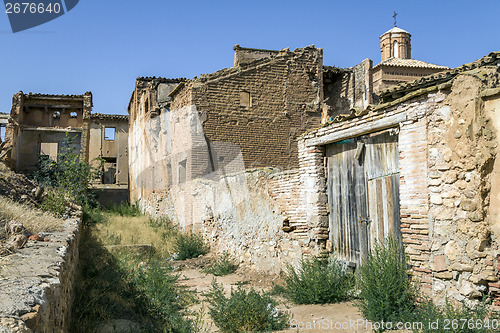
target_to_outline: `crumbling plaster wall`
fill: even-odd
[[[499,245],[498,221],[491,212],[492,203],[498,195],[493,185],[499,183],[493,177],[498,144],[498,133],[494,126],[496,109],[491,108],[491,102],[499,97],[490,98],[490,110],[486,109],[482,96],[483,92],[498,83],[498,75],[496,69],[482,68],[467,73],[454,79],[451,91],[442,102],[440,108],[428,114],[430,214],[432,218],[431,241],[432,264],[429,268],[433,271],[433,292],[441,296],[450,295],[459,300],[465,297],[472,298],[479,298],[488,293],[495,295],[500,305],[500,299],[497,270]]]
[[[381,106],[372,111],[348,117],[344,120],[306,134],[299,143],[301,160],[309,164],[301,184],[304,197],[299,202],[305,212],[317,211],[313,214],[306,214],[305,225],[328,228],[328,217],[324,210],[326,203],[323,164],[323,148],[325,144],[391,127],[399,127],[400,200],[401,233],[412,267],[413,274],[420,280],[422,288],[435,296],[436,300],[442,302],[446,296],[456,300],[467,298],[478,298],[487,293],[499,302],[498,213],[498,193],[498,179],[494,178],[499,172],[496,156],[498,149],[498,89],[493,88],[497,85],[498,77],[497,68],[481,68],[458,76],[451,82],[422,89],[400,99]]]

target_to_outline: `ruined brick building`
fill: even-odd
[[[92,114],[92,94],[88,92],[82,95],[64,95],[26,94],[19,92],[13,96],[13,102],[12,109],[7,121],[4,147],[9,147],[10,151],[6,156],[7,162],[12,169],[21,172],[30,172],[36,170],[40,155],[45,155],[56,161],[59,150],[65,143],[67,135],[74,139],[75,151],[80,155],[81,159],[89,162],[96,163],[96,158],[104,159],[102,179],[96,181],[95,188],[106,192],[105,199],[128,200],[128,116],[120,115],[112,115]]]
[[[403,240],[416,276],[424,288],[438,297],[451,296],[455,299],[477,298],[486,293],[499,298],[498,218],[499,168],[495,159],[498,149],[498,85],[500,57],[496,52],[471,64],[452,69],[411,59],[411,34],[394,27],[380,37],[382,62],[374,67],[370,59],[350,68],[325,67],[322,60],[322,50],[312,46],[289,51],[250,49],[236,46],[234,67],[191,79],[138,78],[129,104],[130,194],[148,213],[169,216],[183,228],[203,233],[215,251],[227,251],[258,269],[278,272],[284,263],[297,261],[304,255],[332,255],[355,266],[360,264],[378,241],[392,235]]]

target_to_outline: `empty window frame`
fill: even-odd
[[[50,159],[57,162],[58,152],[58,145],[60,145],[56,142],[41,142],[40,145],[40,155],[42,156],[46,156]]]
[[[251,96],[249,92],[245,91],[240,91],[240,105],[244,107],[250,107],[252,103]]]
[[[6,125],[4,124],[0,124],[0,139],[3,143],[5,141],[6,129]]]
[[[178,167],[178,183],[184,183],[186,182],[187,168],[187,160],[182,160],[184,161],[179,162]]]
[[[115,140],[116,128],[112,127],[105,127],[104,132],[104,140],[110,141],[114,141]]]

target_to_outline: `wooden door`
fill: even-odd
[[[397,144],[398,138],[397,131],[390,130],[352,139],[345,140],[329,145],[326,150],[327,162],[327,191],[329,207],[330,239],[334,246],[334,252],[338,259],[360,264],[367,256],[374,242],[383,240],[390,235],[400,238],[399,216],[399,169],[398,160],[399,156]]]
[[[366,223],[368,211],[366,192],[366,182],[363,161],[361,158],[357,158],[356,154],[358,150],[358,141],[353,139],[349,139],[327,146],[328,170],[328,181],[327,181],[329,205],[330,211],[329,217],[330,229],[330,239],[333,243],[335,254],[338,259],[354,263],[359,263],[362,257],[366,257],[368,249],[366,227]]]
[[[370,244],[377,242],[382,243],[388,237],[400,238],[401,234],[400,229],[399,185],[399,169],[398,136],[395,131],[386,131],[382,133],[373,135],[366,138],[366,146],[365,163],[368,167],[365,169],[367,182],[369,214],[371,222],[370,225]]]

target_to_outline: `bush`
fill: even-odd
[[[177,253],[176,260],[183,260],[193,258],[206,254],[208,251],[207,247],[202,236],[198,234],[192,233],[181,233],[178,237],[175,243],[175,250]]]
[[[401,242],[391,238],[386,240],[384,245],[376,244],[374,251],[369,255],[367,260],[359,269],[358,281],[358,286],[360,290],[359,299],[357,305],[366,319],[376,322],[393,322],[404,321],[415,309],[415,302],[417,294],[416,289],[412,284],[409,276],[407,259]]]
[[[214,262],[210,265],[202,270],[204,271],[203,272],[217,276],[222,276],[230,274],[234,272],[235,272],[238,267],[238,265],[233,262],[229,256],[230,255],[226,252]]]
[[[124,203],[123,202],[118,205],[119,204],[114,204],[109,206],[108,209],[111,213],[122,216],[138,216],[142,215],[142,213],[138,205],[134,204]]]
[[[157,261],[151,261],[148,266],[144,266],[138,269],[133,279],[135,286],[142,297],[143,307],[149,317],[154,319],[158,322],[163,322],[162,331],[169,332],[194,332],[194,326],[192,321],[183,317],[182,310],[193,301],[192,295],[184,288],[179,287],[177,283],[179,276],[172,273],[170,267],[164,267]]]
[[[333,303],[347,300],[354,284],[354,278],[352,274],[346,271],[342,264],[336,260],[326,260],[315,258],[314,259],[302,260],[299,267],[295,269],[289,264],[283,276],[285,284],[283,289],[284,295],[296,304],[316,304]]]
[[[468,305],[464,302],[457,308],[447,301],[445,306],[441,308],[437,306],[430,299],[423,299],[416,307],[414,318],[411,318],[411,322],[422,322],[422,329],[413,331],[425,333],[430,332],[438,333],[453,332],[460,333],[464,332],[487,333],[497,332],[500,327],[500,313],[491,310],[484,300],[476,305]]]
[[[236,289],[231,289],[231,296],[228,298],[224,295],[223,286],[218,284],[214,280],[210,291],[205,295],[209,306],[209,313],[216,326],[223,332],[258,332],[278,330],[284,329],[288,325],[289,315],[287,312],[280,312],[276,307],[276,303],[269,295],[259,293],[252,288],[248,292],[240,286]]]
[[[95,207],[98,205],[94,195],[90,190],[90,185],[93,180],[99,177],[100,171],[84,161],[81,161],[79,156],[76,152],[75,138],[70,137],[67,132],[65,140],[58,154],[58,162],[52,160],[47,156],[42,155],[39,160],[37,170],[34,175],[35,181],[45,187],[51,188],[47,201],[42,206],[42,208],[59,213],[61,216],[65,212],[63,208],[67,206],[70,201],[75,202],[83,207]]]
[[[197,331],[196,322],[186,316],[186,307],[192,303],[194,297],[193,293],[178,284],[178,274],[173,273],[171,268],[155,257],[136,253],[127,249],[109,252],[98,239],[97,234],[99,230],[93,223],[106,223],[93,221],[84,225],[80,241],[80,257],[78,269],[79,280],[76,286],[70,332],[95,332],[100,323],[119,318],[128,318],[141,327],[141,332],[184,332],[189,333]]]

